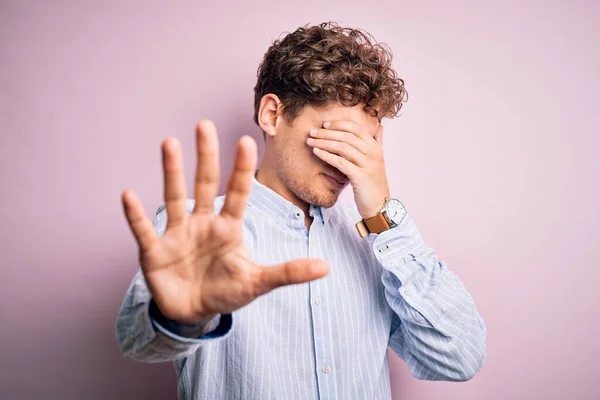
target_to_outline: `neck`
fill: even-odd
[[[304,213],[305,219],[309,220],[313,219],[309,215],[309,204],[299,198],[288,188],[285,185],[279,178],[274,168],[270,167],[267,160],[263,159],[256,175],[257,181],[275,192],[301,209]]]

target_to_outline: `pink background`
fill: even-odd
[[[463,384],[420,382],[411,377],[401,359],[391,357],[394,399],[600,399],[598,283],[600,276],[600,183],[599,139],[600,3],[592,1],[552,2],[514,1],[480,2],[326,1],[179,2],[119,1],[87,2],[1,1],[0,6],[0,219],[0,336],[0,397],[85,399],[175,398],[175,374],[171,364],[145,365],[124,359],[118,352],[113,329],[123,294],[136,269],[136,248],[121,212],[120,192],[134,187],[150,212],[162,201],[160,142],[167,136],[178,136],[184,144],[188,182],[192,182],[194,123],[203,117],[214,120],[221,132],[223,180],[230,172],[234,142],[244,133],[256,137],[262,152],[262,136],[251,120],[256,67],[272,39],[303,24],[332,20],[367,30],[394,49],[396,68],[405,79],[410,98],[399,119],[385,123],[387,169],[394,194],[406,204],[427,242],[466,283],[488,325],[488,356],[483,370],[474,380]]]

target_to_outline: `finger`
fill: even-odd
[[[216,128],[212,121],[204,120],[198,123],[196,131],[197,155],[197,161],[194,192],[195,198],[195,205],[193,213],[206,213],[213,212],[214,208],[214,200],[218,193],[220,178],[219,153],[219,145]]]
[[[307,141],[307,145],[341,156],[354,164],[361,167],[365,165],[367,156],[356,149],[347,143],[329,140],[309,138]]]
[[[369,154],[369,151],[372,146],[368,144],[360,138],[352,133],[327,129],[311,129],[309,132],[309,136],[317,139],[324,139],[347,143],[355,148],[359,151],[364,154]]]
[[[171,227],[179,225],[183,220],[186,214],[185,206],[187,195],[183,171],[183,165],[180,142],[177,139],[171,138],[164,141],[162,148],[164,181],[164,197],[166,205],[167,217],[167,230]]]
[[[243,217],[247,201],[251,193],[252,185],[257,163],[257,151],[256,142],[250,136],[244,136],[238,141],[234,168],[228,182],[227,190],[223,207],[221,211],[221,215],[228,216],[239,219]]]
[[[273,266],[265,267],[261,267],[257,282],[256,290],[258,295],[262,295],[278,287],[306,282],[321,278],[327,275],[329,271],[329,266],[326,261],[319,259],[300,259]]]
[[[313,152],[317,157],[324,161],[328,164],[334,167],[347,176],[351,179],[355,176],[355,174],[359,167],[348,160],[335,154],[331,153],[326,150],[321,149],[314,147]]]
[[[345,120],[336,120],[328,123],[324,123],[324,127],[327,129],[348,132],[356,136],[361,139],[368,144],[375,145],[376,141],[371,133],[363,126],[351,121]],[[327,124],[327,128],[325,125]]]
[[[157,238],[157,236],[152,223],[146,216],[144,208],[136,194],[132,191],[127,190],[122,195],[122,201],[124,212],[131,230],[137,242],[141,252],[145,252],[149,250]]]

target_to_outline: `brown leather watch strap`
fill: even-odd
[[[361,238],[363,238],[369,235],[369,231],[366,225],[363,220],[361,220],[355,225]]]
[[[369,233],[380,233],[390,228],[390,226],[382,212],[372,217],[360,221],[355,225],[361,237],[362,238],[366,237]]]
[[[372,217],[364,220],[368,228],[371,233],[379,233],[389,229],[390,226],[382,212]]]

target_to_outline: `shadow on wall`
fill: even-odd
[[[87,387],[96,389],[92,394],[83,395],[77,398],[118,399],[173,399],[177,397],[176,384],[176,374],[172,363],[144,364],[124,357],[120,352],[117,345],[115,334],[115,327],[117,315],[126,290],[135,272],[136,259],[130,253],[118,260],[118,266],[124,272],[114,277],[113,284],[105,294],[104,299],[97,299],[105,304],[104,311],[97,314],[84,329],[88,331],[81,335],[87,338],[83,348],[87,348],[86,358],[96,356],[95,362],[89,366],[89,373],[97,377]]]
[[[130,245],[115,245],[106,255],[90,256],[85,250],[69,259],[69,263],[83,267],[79,270],[62,277],[62,286],[48,289],[55,293],[61,293],[61,298],[41,292],[36,304],[23,303],[47,316],[42,319],[23,309],[16,318],[28,317],[27,324],[21,324],[17,340],[2,353],[7,357],[0,384],[0,398],[5,399],[149,399],[176,399],[176,381],[174,368],[171,363],[155,364],[141,364],[123,357],[119,351],[115,335],[116,317],[126,289],[135,271],[136,261]],[[55,261],[49,267],[60,271],[61,265]],[[111,279],[102,279],[109,274]]]

